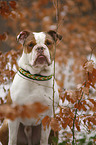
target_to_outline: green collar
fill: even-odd
[[[26,77],[33,80],[42,81],[46,81],[51,79],[52,77],[52,75],[47,76],[43,76],[38,74],[32,74],[28,71],[25,70],[21,68],[19,68],[19,70],[20,74],[21,74]]]

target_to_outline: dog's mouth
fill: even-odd
[[[34,63],[35,66],[39,64],[40,65],[45,65],[43,64],[50,65],[48,59],[45,55],[40,55],[38,56],[37,57]]]

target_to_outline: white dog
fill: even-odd
[[[46,32],[40,32],[36,33],[36,32],[23,31],[17,36],[17,40],[23,45],[23,53],[19,61],[19,70],[15,76],[12,85],[10,89],[10,97],[12,101],[13,104],[17,104],[21,105],[28,104],[32,104],[36,102],[38,102],[41,104],[49,107],[48,110],[47,110],[40,114],[39,119],[40,117],[39,123],[35,123],[38,121],[34,118],[28,119],[29,118],[24,119],[20,118],[15,119],[14,121],[8,120],[9,134],[9,140],[8,145],[17,145],[17,136],[20,123],[21,123],[25,126],[37,126],[41,123],[40,132],[40,145],[48,145],[48,139],[50,131],[50,128],[46,128],[46,130],[45,131],[42,125],[42,119],[46,116],[52,117],[50,116],[52,116],[53,92],[53,76],[52,78],[53,72],[53,64],[55,47],[54,45],[58,38],[60,40],[62,37],[54,31],[50,30],[52,31]],[[36,140],[35,143],[31,138],[33,132],[32,128],[25,128],[25,134],[27,135],[28,145],[33,145],[37,144]],[[58,104],[59,98],[58,89],[55,81],[55,106],[59,105]],[[39,133],[37,132],[36,136]]]

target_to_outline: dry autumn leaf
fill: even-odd
[[[8,104],[2,105],[0,107],[0,117],[5,118],[7,118],[13,120],[17,118],[17,117],[26,118],[33,118],[31,117],[38,119],[39,119],[39,114],[44,112],[44,111],[48,110],[48,106],[46,106],[38,102],[35,102],[35,103],[27,105],[14,105],[16,106],[10,105],[6,105]]]
[[[16,8],[16,2],[14,1],[9,1],[9,3],[11,7],[11,8],[15,10]]]
[[[93,60],[89,60],[91,61],[87,61],[84,66],[84,69],[88,72],[92,73],[94,65]]]
[[[42,121],[42,124],[45,131],[47,126],[47,128],[48,128],[50,124],[50,117],[49,116],[45,116]]]
[[[8,38],[8,33],[6,32],[1,35],[0,36],[0,40],[3,41],[7,40]]]
[[[60,131],[61,128],[60,127],[59,123],[55,118],[51,118],[51,122],[50,123],[51,129],[55,132]]]
[[[82,89],[85,94],[88,95],[89,95],[89,88],[87,87],[83,87]]]

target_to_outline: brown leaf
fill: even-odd
[[[96,105],[96,100],[92,99],[88,99],[92,104]]]
[[[16,2],[14,1],[10,1],[9,4],[10,4],[11,8],[15,10],[16,8]]]
[[[3,101],[2,97],[0,97],[0,105],[3,104],[4,104],[4,99]]]
[[[16,119],[17,117],[26,118],[31,118],[32,117],[38,119],[39,118],[39,114],[44,112],[44,111],[48,110],[48,106],[46,106],[38,102],[35,102],[35,103],[27,105],[14,105],[16,106],[10,105],[6,105],[8,104],[2,105],[0,107],[0,117],[6,118],[5,117],[12,120]]]
[[[46,126],[48,128],[50,124],[50,117],[49,116],[45,116],[42,121],[42,124],[44,128],[44,130],[46,130]]]
[[[0,14],[4,17],[8,18],[9,14],[10,16],[10,11],[9,6],[8,6],[6,1],[2,1],[4,2],[0,2],[1,6],[0,7]]]
[[[92,73],[94,65],[93,60],[89,60],[91,61],[87,61],[84,66],[84,69],[88,72]]]
[[[89,88],[87,87],[83,87],[82,89],[85,94],[88,95],[89,95]]]
[[[60,131],[60,126],[57,120],[55,119],[57,118],[51,118],[51,120],[50,125],[52,129],[54,132],[59,131]]]
[[[68,123],[67,120],[66,122],[62,122],[62,127],[65,129],[67,127]]]
[[[0,36],[0,40],[3,41],[7,40],[8,36],[8,33],[6,32],[1,35]]]

